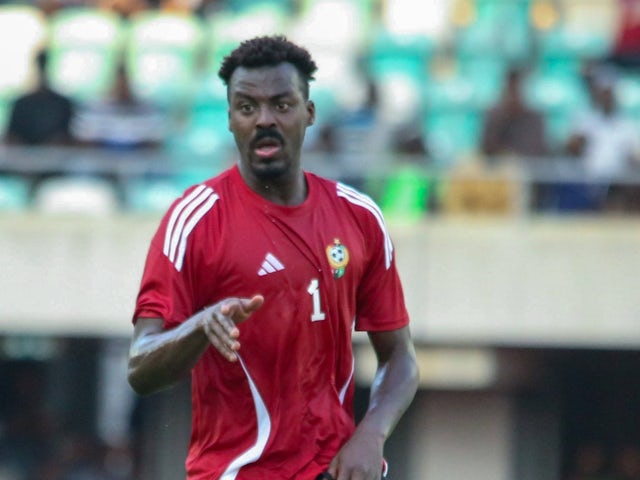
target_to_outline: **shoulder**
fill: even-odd
[[[384,223],[383,215],[380,208],[374,200],[370,196],[355,188],[340,182],[335,182],[334,188],[336,197],[349,209],[353,211],[356,216]]]
[[[228,189],[226,187],[226,171],[215,177],[189,187],[174,201],[165,214],[162,223],[168,239],[170,235],[180,235],[186,232],[190,233],[198,225],[204,222],[209,217],[219,210],[218,206],[220,200]]]
[[[214,207],[227,190],[226,185],[228,180],[226,171],[217,176],[186,188],[180,197],[176,199],[165,214],[166,219],[170,222],[172,218],[182,217],[189,218],[201,218],[211,211],[215,211]]]
[[[202,236],[217,237],[217,232],[220,228],[221,222],[215,220],[221,210],[218,205],[221,198],[219,191],[224,189],[221,185],[218,177],[187,188],[181,196],[175,200],[165,214],[153,242],[158,247],[179,272],[182,268],[189,245],[201,243]]]
[[[350,186],[340,182],[325,181],[328,188],[332,189],[334,196],[343,209],[349,212],[352,217],[367,240],[371,240],[368,244],[373,248],[381,247],[385,254],[387,269],[391,263],[393,248],[392,242],[382,211],[375,201],[368,195]]]

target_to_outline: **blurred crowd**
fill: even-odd
[[[608,447],[601,443],[595,442],[586,442],[578,446],[574,454],[571,467],[571,472],[565,480],[635,480],[640,479],[640,446],[632,444],[625,444],[618,446]]]
[[[312,98],[317,102],[318,120],[306,142],[308,153],[333,170],[333,176],[372,194],[389,214],[419,218],[427,211],[509,213],[525,209],[536,212],[640,212],[640,0],[442,0],[430,3],[422,20],[412,15],[411,2],[400,0],[333,1],[323,0],[101,0],[90,4],[68,0],[43,0],[36,5],[50,31],[26,51],[33,75],[18,88],[5,88],[4,144],[8,146],[82,148],[111,152],[116,157],[132,154],[166,165],[165,174],[152,173],[145,167],[128,176],[148,185],[163,183],[167,201],[189,183],[231,163],[233,146],[226,130],[226,99],[215,74],[220,59],[243,35],[282,32],[309,46],[325,73],[312,88]],[[0,154],[0,175],[27,179],[30,199],[37,198],[39,189],[62,175],[104,180],[115,188],[114,205],[127,204],[127,192],[112,163],[92,167],[84,155],[78,165],[72,157],[68,162],[24,167]],[[69,39],[101,39],[114,48],[96,58],[88,47],[77,46]],[[116,35],[97,31],[115,24],[128,26],[127,40],[110,41]],[[78,16],[85,26],[77,31],[73,15],[103,14],[104,26],[94,18]],[[187,159],[202,158],[197,169],[187,171]],[[327,22],[333,22],[333,36],[325,35]],[[0,9],[22,6],[3,3]]]
[[[99,435],[90,419],[91,407],[85,404],[74,412],[67,412],[55,402],[55,396],[51,396],[51,367],[44,362],[33,360],[4,362],[0,363],[2,399],[0,403],[0,480],[131,480],[136,478],[133,452],[128,441],[118,442],[108,442]],[[80,389],[68,394],[82,397],[89,393]]]

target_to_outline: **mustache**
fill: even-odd
[[[268,129],[259,130],[251,142],[252,148],[257,143],[265,139],[270,139],[277,140],[279,143],[284,144],[284,139],[280,133],[276,130],[272,128],[266,128]]]

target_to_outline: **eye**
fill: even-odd
[[[249,103],[243,103],[238,106],[238,107],[241,113],[245,114],[249,114],[253,112],[255,109],[253,105]]]
[[[286,112],[290,107],[290,105],[288,102],[280,101],[276,103],[276,107],[278,111],[282,112]]]

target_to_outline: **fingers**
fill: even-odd
[[[205,318],[204,325],[204,331],[210,343],[228,360],[233,362],[237,360],[237,351],[240,347],[240,343],[237,339],[239,336],[239,330],[231,320],[222,315],[212,312]]]
[[[204,311],[204,331],[210,343],[228,360],[233,362],[238,360],[237,352],[240,348],[240,343],[238,339],[240,332],[236,325],[246,320],[254,312],[262,306],[265,298],[261,295],[255,295],[250,298],[239,298],[229,299],[220,304],[215,305]]]
[[[230,300],[223,304],[220,310],[222,314],[228,316],[236,325],[244,321],[255,311],[261,307],[264,302],[264,297],[261,295],[255,295],[249,299],[243,298]]]

